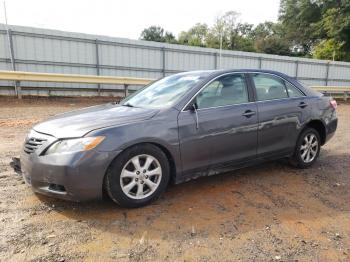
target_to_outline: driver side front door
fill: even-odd
[[[183,171],[185,177],[190,177],[203,175],[207,175],[212,170],[223,168],[244,162],[256,157],[257,149],[257,108],[256,103],[252,101],[251,93],[248,87],[245,75],[240,73],[226,74],[219,77],[205,86],[191,102],[197,106],[197,110],[191,110],[190,106],[178,114],[178,119],[180,146]]]

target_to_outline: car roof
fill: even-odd
[[[284,77],[286,77],[291,78],[291,77],[281,72],[272,70],[262,69],[246,69],[242,68],[244,69],[223,69],[203,70],[197,70],[180,72],[177,74],[196,74],[204,76],[213,76],[222,74],[226,73],[245,72],[250,73],[248,72],[261,73],[268,73],[278,75]]]
[[[293,77],[287,75],[281,72],[276,71],[272,70],[258,69],[223,69],[219,70],[201,70],[185,72],[190,74],[193,73],[199,74],[207,79],[203,83],[199,84],[199,86],[203,86],[204,85],[212,79],[223,74],[228,73],[263,73],[272,74],[280,77],[286,80],[295,86],[299,88],[302,92],[308,96],[320,96],[321,94],[310,88],[303,85]],[[198,87],[197,87],[193,89],[198,89]],[[187,99],[189,98],[185,98],[185,100]]]
[[[287,78],[289,80],[295,79],[294,78],[281,72],[272,70],[262,69],[246,69],[242,68],[244,69],[224,69],[206,70],[202,70],[188,71],[180,73],[180,74],[184,73],[189,74],[193,73],[198,74],[205,77],[214,77],[222,74],[229,73],[240,73],[238,72],[247,73],[266,73],[273,74],[279,76],[283,78]]]
[[[237,73],[241,72],[248,73],[250,72],[255,73],[268,73],[278,75],[282,77],[286,77],[291,78],[291,77],[281,72],[272,70],[262,69],[246,69],[242,68],[244,69],[227,69],[209,70],[204,70],[199,72],[202,72],[204,74],[208,74],[208,76],[211,75],[211,76],[218,75],[226,73],[233,73],[237,72]]]

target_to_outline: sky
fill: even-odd
[[[277,21],[280,0],[204,0],[200,1],[180,0],[167,1],[165,0],[106,0],[6,0],[7,14],[8,23],[16,25],[29,26],[68,31],[137,39],[143,29],[152,25],[162,26],[164,29],[173,33],[177,36],[180,32],[188,29],[195,24],[199,22],[212,25],[217,16],[227,11],[233,10],[240,13],[239,21],[255,24],[266,21]],[[0,23],[4,23],[5,21],[3,4],[4,0],[0,0],[1,4],[0,9]]]

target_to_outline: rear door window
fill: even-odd
[[[285,82],[287,89],[289,97],[301,97],[305,95],[297,88],[291,84],[287,82]]]
[[[288,95],[284,81],[280,78],[276,77],[272,75],[264,74],[257,73],[252,75],[252,78],[255,85],[257,97],[257,100],[260,101],[278,99],[288,98]]]

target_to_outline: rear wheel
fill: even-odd
[[[300,135],[298,139],[294,154],[291,158],[291,163],[295,166],[301,168],[305,168],[309,167],[314,164],[318,157],[320,152],[320,148],[321,146],[319,133],[315,129],[311,128],[306,128]]]
[[[170,175],[169,164],[166,155],[156,146],[148,144],[135,146],[126,150],[118,157],[112,163],[106,175],[105,182],[105,188],[110,198],[119,205],[126,207],[139,207],[150,203],[158,198],[165,189],[169,181]]]

